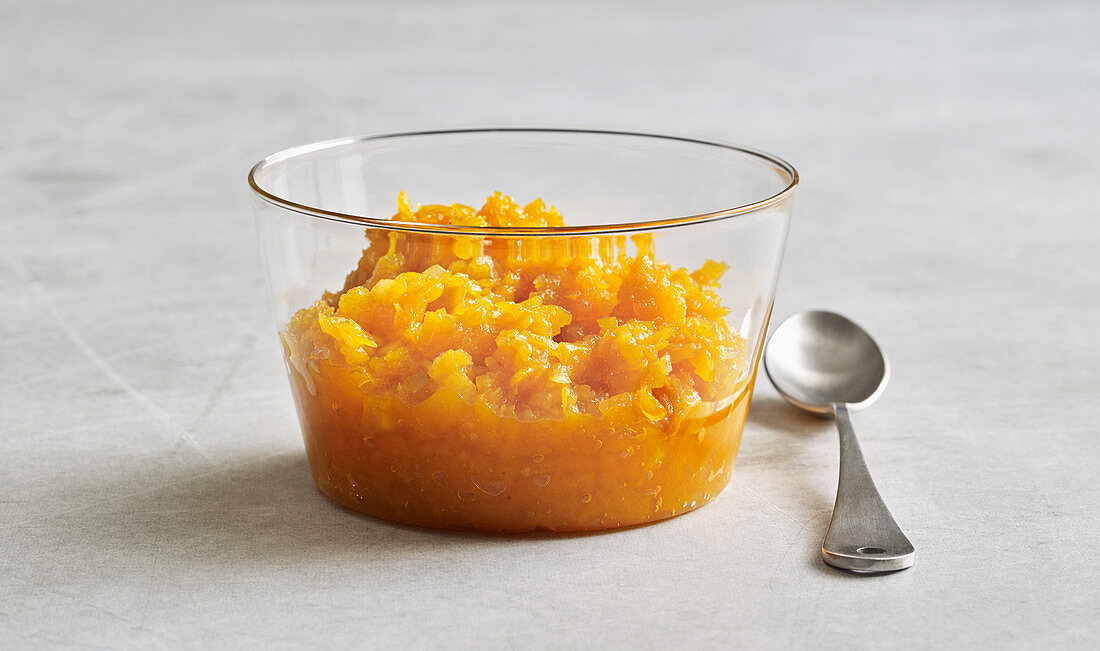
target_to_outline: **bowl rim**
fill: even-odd
[[[750,147],[690,137],[658,133],[599,129],[540,127],[477,127],[472,128],[439,129],[365,134],[319,141],[284,149],[266,157],[252,167],[248,174],[248,183],[257,197],[270,204],[289,211],[320,219],[391,230],[437,234],[487,236],[601,235],[647,231],[724,220],[747,215],[781,202],[791,196],[799,182],[799,175],[794,166],[777,156]],[[445,224],[426,224],[383,219],[324,209],[295,202],[263,189],[257,181],[256,176],[272,165],[300,156],[359,143],[407,137],[490,133],[548,133],[625,136],[674,141],[735,151],[763,159],[788,174],[789,182],[782,190],[765,198],[749,203],[714,211],[645,221],[611,224],[540,227],[460,226]]]

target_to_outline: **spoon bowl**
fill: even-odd
[[[850,419],[849,411],[868,407],[882,394],[889,377],[889,364],[885,355],[872,337],[856,324],[842,315],[825,311],[808,311],[794,315],[778,326],[767,343],[764,355],[766,373],[781,395],[793,404],[812,413],[835,416],[840,439],[840,472],[833,515],[822,545],[822,557],[828,565],[858,573],[882,573],[908,568],[913,564],[914,548],[899,527],[881,497],[870,475]]]
[[[785,321],[772,333],[765,352],[765,369],[772,382],[784,398],[802,409],[820,414],[833,414],[833,403],[845,403],[853,410],[863,409],[875,401],[883,391],[889,378],[889,362],[879,346],[860,326],[843,316],[832,312],[816,310],[798,313]]]

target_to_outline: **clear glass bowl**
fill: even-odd
[[[728,484],[746,418],[780,268],[797,174],[788,163],[759,151],[690,139],[632,133],[538,129],[484,129],[355,137],[292,148],[262,160],[249,174],[263,256],[312,474],[322,492],[354,510],[389,520],[424,526],[499,531],[607,529],[664,519],[705,504]],[[428,208],[397,207],[400,192]]]

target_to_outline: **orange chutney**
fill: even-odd
[[[727,323],[717,289],[726,265],[710,261],[692,273],[656,259],[652,236],[486,237],[367,229],[368,247],[342,290],[298,311],[281,334],[312,473],[319,487],[338,502],[375,517],[423,526],[491,531],[590,530],[632,525],[669,517],[699,506],[724,489],[734,462],[751,395],[754,364],[746,358],[746,342]],[[496,227],[550,227],[563,225],[562,216],[539,200],[522,207],[497,192],[478,210],[460,204],[413,207],[402,192],[394,221]]]

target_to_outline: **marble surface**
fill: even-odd
[[[1100,127],[1100,5],[1085,2],[505,3],[220,2],[150,3],[5,0],[0,6],[0,419],[0,645],[6,648],[415,647],[861,648],[1096,647],[1100,641],[1100,570],[1088,554],[1100,543],[1100,349],[1094,340],[1100,328]],[[890,506],[919,550],[912,570],[870,579],[824,567],[817,554],[835,490],[837,449],[830,423],[794,413],[761,381],[732,485],[707,507],[662,524],[605,535],[521,538],[458,535],[398,527],[353,515],[324,499],[311,483],[276,343],[247,198],[245,174],[253,162],[282,147],[340,135],[440,126],[492,124],[598,126],[673,132],[750,144],[786,156],[803,174],[776,310],[779,317],[813,306],[841,310],[873,330],[893,358],[893,381],[878,405],[855,418],[867,457]]]

